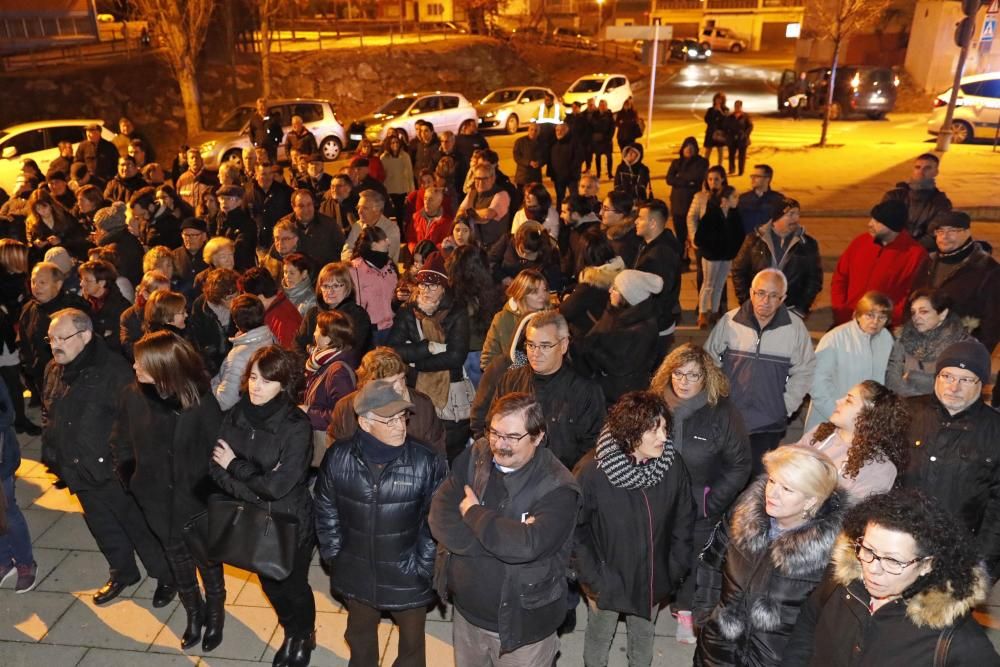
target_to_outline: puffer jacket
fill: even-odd
[[[232,347],[226,355],[217,374],[212,379],[211,384],[213,392],[223,410],[228,410],[237,404],[239,400],[241,383],[249,361],[255,351],[278,342],[271,331],[265,324],[247,332],[243,332],[231,339]]]
[[[700,558],[693,611],[696,624],[701,627],[693,663],[696,667],[719,666],[767,667],[778,665],[803,604],[822,579],[836,539],[840,532],[846,500],[844,492],[836,489],[813,518],[796,528],[785,531],[772,541],[769,537],[770,517],[764,512],[766,476],[762,476],[751,484],[736,503],[727,519],[720,523]]]
[[[407,438],[398,457],[386,465],[376,480],[363,456],[359,431],[350,439],[333,443],[324,458],[315,488],[316,531],[322,559],[330,565],[332,589],[341,595],[377,609],[400,610],[426,606],[435,600],[432,582],[436,547],[428,523],[432,495],[447,473],[445,458],[417,441]]]
[[[469,320],[467,310],[456,305],[446,294],[438,308],[448,311],[441,322],[441,326],[445,334],[447,350],[436,354],[430,352],[428,342],[421,332],[416,313],[416,304],[411,302],[404,304],[397,313],[386,345],[393,348],[410,367],[413,381],[407,383],[414,387],[416,373],[450,370],[451,382],[460,382],[463,377],[463,367],[468,354],[469,340]]]
[[[888,665],[905,665],[909,667],[998,667],[1000,658],[980,625],[972,616],[973,609],[987,599],[991,582],[984,570],[977,568],[971,592],[959,597],[949,583],[945,591],[940,588],[918,590],[912,597],[891,601],[872,615],[869,611],[871,597],[864,585],[861,566],[855,554],[854,544],[842,534],[834,547],[831,571],[802,608],[795,628],[784,652],[782,667],[882,667]],[[951,635],[946,657],[941,663],[935,655],[946,635]]]
[[[600,385],[608,404],[614,404],[624,393],[645,389],[648,385],[656,358],[655,351],[658,337],[657,316],[657,305],[651,297],[639,303],[622,308],[615,308],[609,305],[601,317],[584,338],[574,346],[574,359],[581,370],[586,370]]]
[[[292,515],[298,520],[297,541],[302,544],[312,539],[314,532],[312,502],[308,485],[308,473],[313,454],[312,434],[309,421],[304,412],[285,397],[274,398],[285,403],[258,428],[252,424],[245,411],[250,402],[246,394],[225,416],[217,436],[228,443],[237,457],[225,470],[213,461],[209,464],[211,477],[221,490],[234,498],[270,508],[273,512]]]
[[[785,306],[794,310],[803,316],[809,313],[813,303],[823,286],[823,271],[818,243],[801,228],[790,241],[780,261],[776,263],[771,229],[773,224],[769,222],[762,225],[753,233],[748,235],[732,263],[731,272],[734,289],[740,304],[748,301],[753,277],[765,268],[777,268],[785,274],[788,284]]]

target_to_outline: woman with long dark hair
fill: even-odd
[[[394,315],[392,303],[399,276],[397,268],[389,254],[389,242],[387,234],[379,227],[371,226],[363,229],[358,237],[353,250],[350,272],[356,302],[367,312],[373,327],[373,339],[375,345],[383,344],[387,338],[392,327]]]
[[[26,228],[28,243],[34,250],[40,260],[48,248],[63,245],[72,256],[82,259],[86,257],[90,245],[83,229],[70,212],[54,199],[48,190],[37,189],[28,197],[28,215],[26,221]]]
[[[717,150],[718,159],[717,164],[721,166],[723,158],[723,147],[727,145],[727,134],[725,128],[726,119],[729,113],[729,109],[726,105],[726,97],[724,93],[718,92],[713,95],[711,108],[707,109],[704,118],[706,125],[705,138],[703,144],[705,148],[705,157],[711,162],[711,154],[713,149]]]
[[[136,382],[124,389],[121,409],[111,438],[118,475],[135,497],[153,533],[162,543],[178,589],[178,594],[187,615],[187,623],[181,641],[181,649],[189,649],[201,639],[203,651],[211,651],[221,643],[225,616],[225,589],[222,565],[198,562],[183,539],[182,529],[189,519],[205,509],[207,498],[212,489],[208,463],[222,419],[222,412],[211,391],[201,357],[190,344],[171,332],[161,331],[144,336],[134,345]],[[204,601],[196,578],[199,571],[206,591]]]
[[[446,260],[446,267],[456,302],[467,309],[469,320],[469,350],[465,365],[466,374],[477,389],[483,372],[480,364],[480,360],[487,332],[494,316],[503,307],[504,297],[503,291],[491,278],[486,252],[474,244],[457,248]]]

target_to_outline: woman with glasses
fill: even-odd
[[[601,219],[601,230],[606,236],[616,255],[622,259],[626,267],[634,266],[643,242],[636,232],[635,223],[634,197],[629,193],[618,190],[612,190],[604,199],[599,212]]]
[[[838,471],[828,457],[814,449],[800,446],[782,446],[763,455],[766,473],[750,484],[717,527],[698,562],[694,603],[695,622],[700,628],[693,666],[778,667],[802,606],[822,579],[843,520],[845,493],[837,489]]]
[[[943,292],[925,288],[914,291],[910,296],[910,319],[897,331],[896,339],[889,356],[884,384],[902,397],[933,394],[936,374],[935,369],[937,358],[946,348],[955,343],[972,339],[959,318],[951,309],[952,299]]]
[[[784,667],[826,667],[835,665],[933,667],[974,666],[1000,666],[1000,656],[971,612],[988,598],[991,582],[969,533],[935,501],[910,489],[870,497],[849,511],[843,532],[833,552],[830,572],[804,605],[781,662]]]
[[[372,333],[372,323],[367,311],[357,303],[354,297],[354,284],[351,273],[352,267],[350,263],[344,262],[328,263],[320,270],[316,283],[316,305],[309,310],[303,318],[295,339],[296,347],[300,353],[306,353],[309,347],[315,344],[314,335],[318,314],[327,311],[338,311],[346,315],[351,322],[354,340],[353,354],[355,358],[359,358],[371,347]]]
[[[674,448],[682,458],[690,475],[692,496],[696,509],[693,537],[693,551],[690,565],[692,572],[696,569],[698,555],[708,541],[712,531],[745,486],[751,472],[751,455],[748,435],[739,412],[728,399],[729,385],[726,377],[704,349],[690,343],[685,343],[672,350],[657,370],[651,385],[651,391],[665,399],[671,414],[671,435]],[[695,638],[691,613],[696,578],[689,576],[677,592],[672,605],[678,624],[676,641],[693,645]]]
[[[588,599],[588,618],[584,643],[584,665],[606,665],[620,616],[624,614],[628,635],[628,662],[630,667],[649,667],[653,657],[654,628],[660,607],[679,586],[690,566],[692,553],[690,537],[695,514],[683,458],[678,457],[669,437],[671,416],[663,399],[651,392],[632,392],[624,395],[610,410],[596,446],[573,470],[582,491],[583,506],[577,520],[573,562],[579,581]]]
[[[869,380],[884,384],[886,380],[886,371],[894,340],[886,327],[892,315],[893,303],[886,295],[876,291],[869,291],[861,297],[855,307],[853,319],[830,330],[820,340],[816,348],[816,364],[810,393],[811,401],[804,428],[806,432],[831,418],[838,399],[859,383]]]

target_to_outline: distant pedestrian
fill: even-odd
[[[743,100],[735,100],[733,111],[725,120],[724,125],[728,149],[729,175],[734,175],[736,165],[738,160],[738,175],[743,176],[745,166],[747,149],[751,142],[751,135],[754,126],[751,117],[743,111]]]
[[[730,109],[726,106],[726,95],[720,92],[713,95],[712,104],[703,117],[706,124],[706,130],[703,144],[705,148],[705,157],[710,161],[713,148],[717,150],[717,164],[721,165],[723,160],[723,153],[722,148],[728,144],[728,137],[725,127],[725,121]]]
[[[943,191],[937,189],[936,178],[939,173],[940,159],[934,153],[923,153],[915,159],[909,180],[900,182],[883,196],[883,201],[898,200],[906,203],[908,213],[907,228],[913,238],[919,242],[929,251],[935,250],[935,240],[930,228],[932,222],[940,213],[951,212],[952,203]]]
[[[678,157],[671,162],[666,177],[667,184],[671,186],[670,197],[670,205],[674,230],[682,249],[682,262],[686,267],[689,263],[688,249],[694,238],[689,239],[687,223],[688,211],[696,194],[702,186],[709,166],[707,160],[699,154],[698,141],[692,136],[688,136],[682,143]]]
[[[622,108],[615,116],[615,122],[617,130],[617,142],[620,150],[624,153],[625,148],[635,143],[643,134],[643,123],[634,106],[633,98],[629,97],[624,103]]]
[[[616,125],[614,116],[608,106],[606,100],[601,99],[591,121],[592,134],[591,141],[597,176],[599,180],[601,176],[601,157],[605,158],[606,164],[606,174],[609,179],[613,176],[612,167],[613,143],[613,137]]]

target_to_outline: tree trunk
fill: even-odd
[[[839,61],[839,51],[841,39],[834,39],[834,49],[830,77],[828,84],[826,106],[824,113],[822,125],[821,136],[819,143],[819,147],[826,147],[828,132],[836,82],[837,69]]]
[[[184,109],[188,137],[199,132],[203,129],[200,105],[200,94],[196,78],[194,64],[186,61],[176,74]]]
[[[266,98],[271,95],[271,70],[270,53],[271,49],[270,20],[266,8],[262,8],[260,24],[261,40],[261,54],[260,52],[261,67],[262,96]]]

